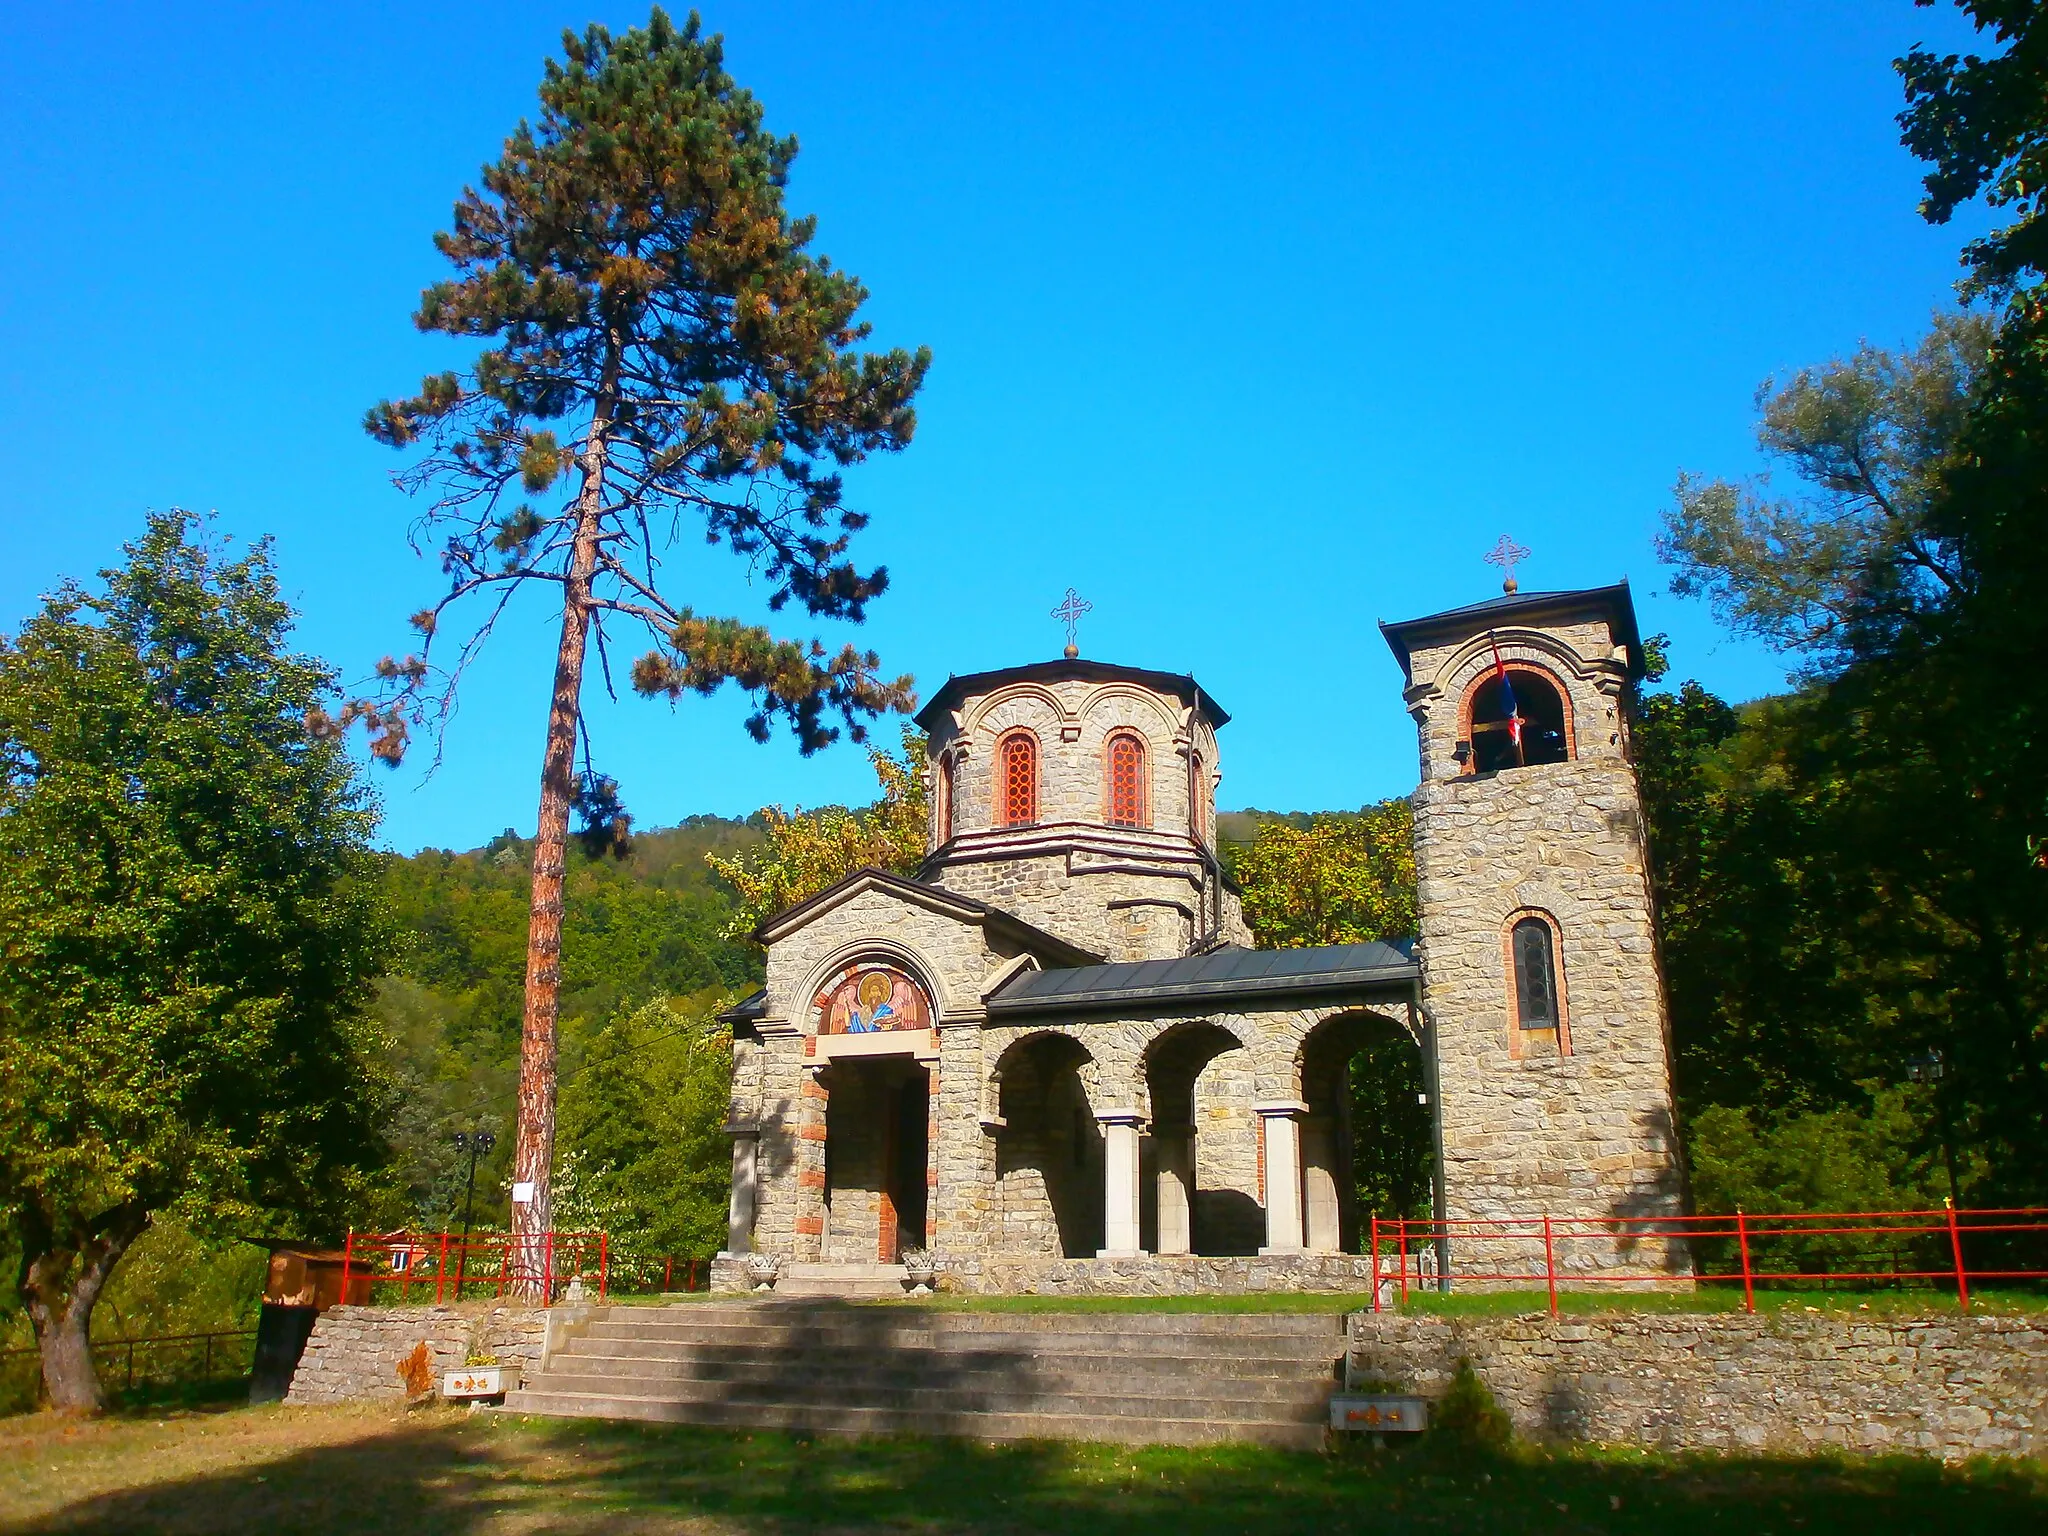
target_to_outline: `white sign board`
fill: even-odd
[[[531,1204],[534,1199],[535,1185],[534,1181],[522,1181],[513,1183],[512,1190],[512,1199],[515,1204]]]

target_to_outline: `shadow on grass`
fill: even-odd
[[[1329,1457],[1237,1446],[1195,1449],[895,1439],[859,1441],[659,1426],[445,1415],[237,1470],[142,1486],[78,1502],[18,1532],[431,1532],[462,1536],[488,1531],[645,1532],[697,1521],[719,1530],[828,1531],[860,1530],[1209,1533],[1350,1531],[1367,1527],[1511,1532],[1772,1533],[1851,1531],[2015,1532],[2048,1526],[2048,1469],[2035,1462],[1981,1462],[1958,1468],[1918,1459],[1732,1459],[1581,1453],[1489,1455],[1425,1446],[1377,1453],[1355,1446]]]

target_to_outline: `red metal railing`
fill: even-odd
[[[481,1292],[496,1298],[534,1293],[552,1305],[575,1279],[593,1281],[597,1300],[608,1295],[610,1245],[607,1233],[545,1233],[526,1240],[499,1233],[473,1234],[466,1238],[449,1234],[367,1234],[350,1230],[344,1247],[342,1296],[351,1300],[361,1295],[369,1303],[395,1298],[399,1305],[422,1303],[429,1288],[435,1302],[458,1301]]]
[[[495,1298],[532,1291],[552,1302],[560,1299],[572,1280],[580,1277],[598,1301],[616,1293],[673,1292],[679,1278],[688,1292],[709,1288],[709,1259],[621,1254],[613,1250],[608,1233],[546,1233],[533,1241],[538,1248],[531,1285],[521,1283],[521,1249],[510,1234],[484,1233],[467,1237],[448,1233],[367,1234],[351,1231],[343,1251],[343,1296],[354,1302],[425,1303],[429,1289],[436,1304],[484,1295]]]
[[[2048,1280],[2048,1207],[1960,1210],[1946,1204],[1940,1210],[1603,1217],[1541,1217],[1440,1220],[1372,1217],[1369,1242],[1374,1310],[1380,1310],[1383,1288],[1406,1302],[1410,1290],[1450,1279],[1504,1286],[1543,1284],[1554,1315],[1560,1290],[1607,1285],[1643,1288],[1662,1281],[1741,1285],[1746,1310],[1754,1312],[1758,1285],[1905,1284],[1954,1289],[1960,1307],[1968,1309],[1972,1282]],[[1707,1267],[1724,1252],[1730,1266],[1723,1271]],[[1889,1250],[1889,1267],[1877,1261],[1881,1250]],[[1971,1263],[1970,1251],[1989,1257]]]

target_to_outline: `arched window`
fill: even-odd
[[[1029,732],[1020,730],[1005,736],[999,744],[996,763],[997,781],[998,825],[1005,827],[1030,825],[1037,821],[1038,754],[1036,738]]]
[[[951,841],[954,833],[954,804],[956,773],[956,758],[949,754],[941,758],[938,771],[937,844],[941,846]]]
[[[1119,732],[1109,738],[1107,756],[1107,784],[1108,820],[1111,825],[1136,828],[1148,825],[1145,746],[1138,736],[1128,732]]]
[[[1207,831],[1206,820],[1207,796],[1203,761],[1200,753],[1191,753],[1189,761],[1189,831],[1197,843],[1206,842]]]
[[[1570,1050],[1556,928],[1545,917],[1530,913],[1515,918],[1508,931],[1507,945],[1513,989],[1513,1055],[1522,1056],[1526,1044],[1552,1043],[1561,1056]]]
[[[1489,672],[1472,691],[1470,702],[1471,771],[1486,772],[1567,761],[1570,755],[1565,703],[1556,685],[1537,671],[1524,667],[1509,667],[1505,676]]]

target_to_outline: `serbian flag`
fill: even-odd
[[[1519,713],[1518,702],[1512,688],[1510,676],[1499,651],[1496,637],[1489,633],[1496,667],[1496,676],[1501,686],[1503,704],[1507,712],[1506,723],[1515,751],[1518,763],[1524,760],[1523,739],[1523,720]]]

